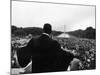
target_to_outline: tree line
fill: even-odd
[[[34,36],[39,35],[42,33],[43,33],[43,32],[42,28],[36,27],[28,27],[24,28],[20,27],[17,27],[13,25],[11,25],[11,34],[15,36],[25,36],[31,34]],[[81,29],[75,31],[67,32],[68,34],[81,38],[95,39],[96,39],[96,29],[95,29],[91,27],[87,27],[85,30],[81,30]],[[64,32],[60,31],[55,31],[53,30],[52,34],[54,35],[52,36],[57,36],[61,34],[62,33]]]

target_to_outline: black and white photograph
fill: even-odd
[[[96,7],[97,6],[93,5],[71,4],[67,3],[44,2],[37,1],[19,0],[18,0],[11,0],[11,16],[10,14],[11,20],[11,53],[11,73],[12,75],[21,74],[45,73],[58,72],[66,72],[90,70],[96,70]]]

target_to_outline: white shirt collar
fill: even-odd
[[[41,33],[48,36],[50,35],[46,33],[45,33]]]

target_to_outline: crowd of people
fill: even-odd
[[[82,63],[81,69],[85,70],[90,69],[95,69],[96,67],[96,47],[95,40],[91,39],[79,39],[67,38],[61,39],[63,38],[56,38],[56,39],[62,46],[63,47],[67,49],[67,50],[71,50],[72,52],[76,52],[76,54],[81,58],[79,59],[83,62]]]

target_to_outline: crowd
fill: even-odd
[[[95,40],[89,39],[79,39],[65,38],[67,39],[59,38],[54,39],[56,40],[60,43],[63,48],[69,50],[73,53],[76,53],[79,57],[80,61],[81,59],[82,64],[80,66],[80,70],[95,69],[96,67],[96,47]],[[12,39],[11,44],[11,64],[12,62],[11,67],[13,68],[17,68],[21,67],[17,64],[16,65],[16,60],[14,58],[16,57],[14,55],[17,50],[22,47],[27,45],[27,44],[30,39],[31,38],[14,38],[16,39]]]
[[[96,47],[95,40],[91,39],[77,39],[69,38],[65,39],[57,38],[59,39],[55,39],[64,47],[62,48],[65,48],[72,51],[73,52],[74,52],[78,55],[80,60],[81,60],[82,64],[80,67],[80,70],[94,69],[96,68]]]

